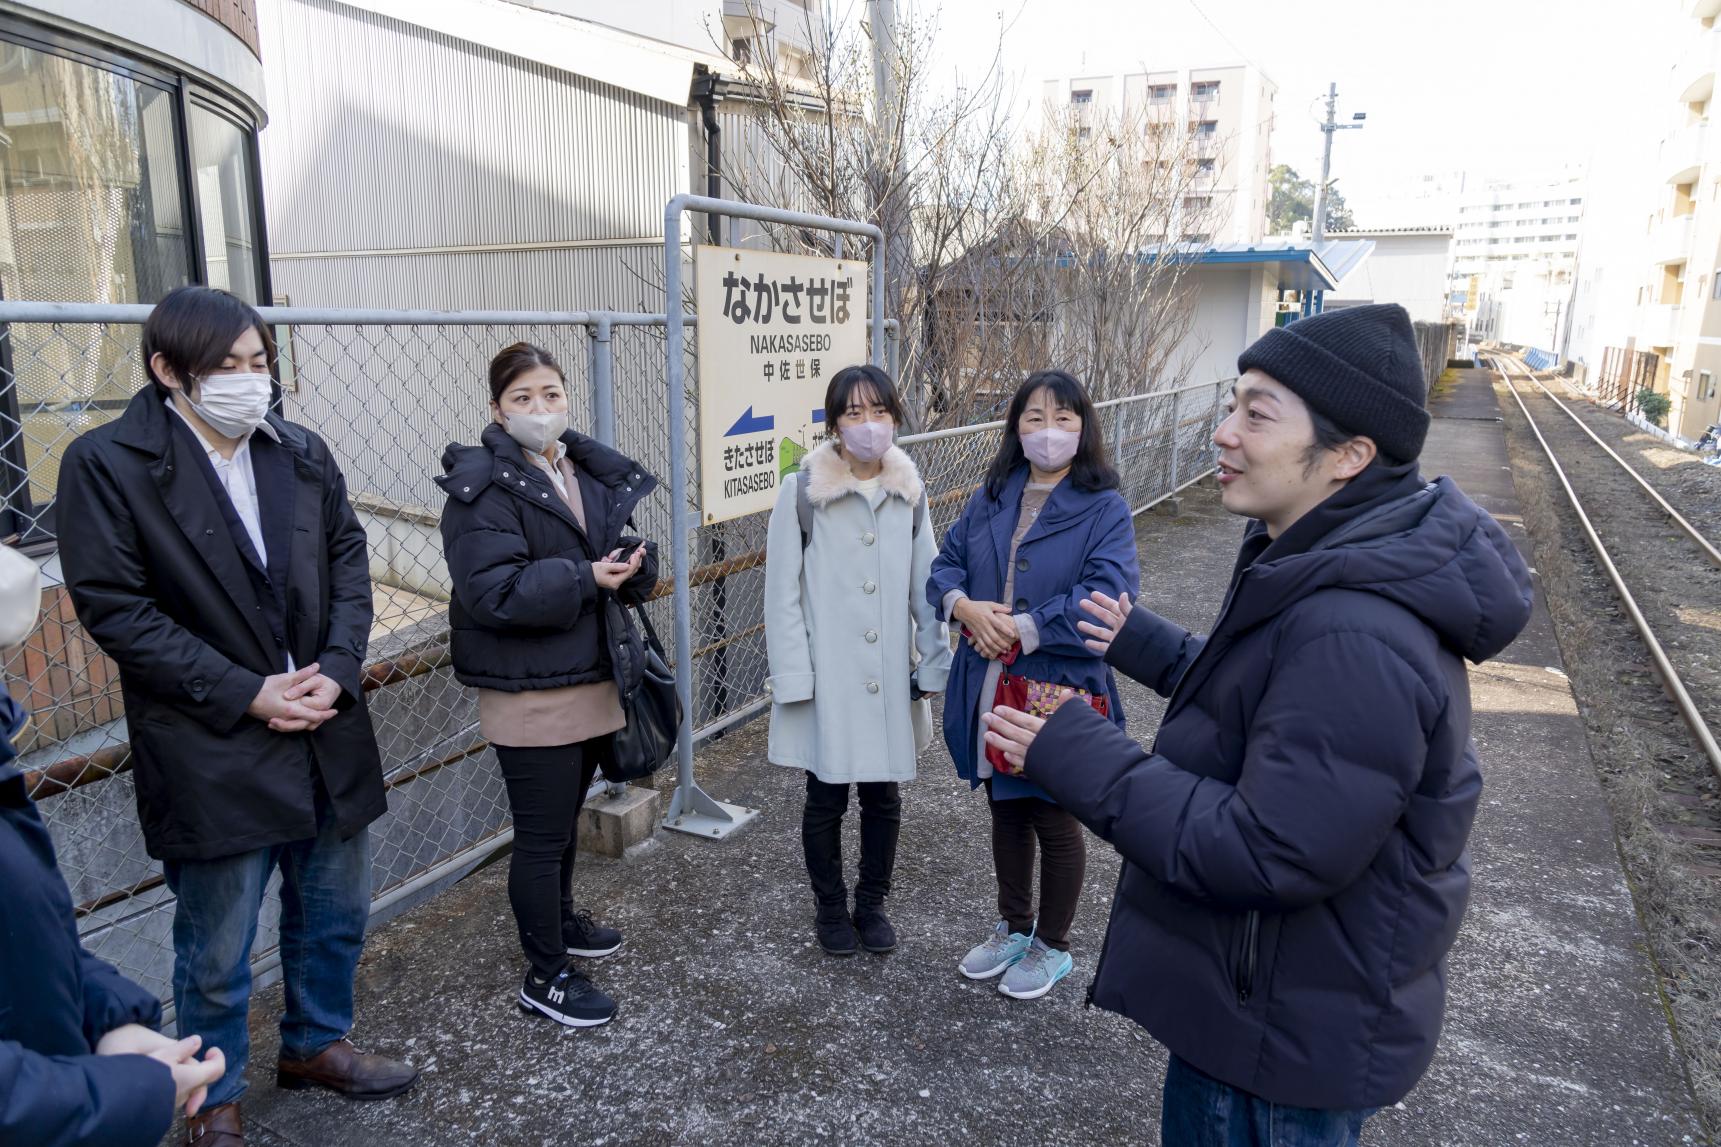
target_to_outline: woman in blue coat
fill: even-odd
[[[946,535],[928,581],[928,596],[965,638],[954,661],[944,713],[944,735],[959,776],[988,791],[1000,921],[958,966],[964,975],[981,981],[1002,975],[1000,991],[1018,999],[1039,998],[1073,969],[1068,940],[1085,874],[1085,847],[1080,824],[1036,786],[987,760],[979,719],[990,710],[1003,672],[1035,682],[1082,691],[1107,703],[1112,721],[1123,726],[1122,707],[1111,672],[1078,631],[1081,601],[1096,590],[1109,596],[1138,591],[1139,570],[1132,518],[1107,455],[1098,414],[1079,381],[1061,370],[1031,374],[1011,401],[1000,447],[984,484]],[[1038,913],[1033,905],[1036,850],[1040,869]]]

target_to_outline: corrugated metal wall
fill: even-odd
[[[688,187],[689,130],[686,110],[329,0],[268,0],[261,13],[271,119],[261,139],[275,291],[302,305],[581,308],[639,308],[661,277],[656,250],[664,202]]]

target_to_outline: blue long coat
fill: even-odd
[[[1087,648],[1076,623],[1086,617],[1078,604],[1096,589],[1110,596],[1138,595],[1140,574],[1132,515],[1117,490],[1083,491],[1067,479],[1056,487],[1019,547],[1011,605],[1016,613],[1028,613],[1038,629],[1040,644],[1035,652],[1018,658],[1012,673],[1109,694],[1113,723],[1124,725],[1122,704],[1110,668]],[[942,611],[946,594],[958,588],[977,601],[1001,601],[1011,538],[1018,521],[1029,468],[1023,464],[1010,478],[996,500],[983,487],[971,497],[961,517],[947,532],[928,579],[927,596]],[[987,663],[966,641],[959,643],[946,694],[943,722],[945,740],[959,775],[978,788],[976,736]],[[994,776],[993,799],[1048,798],[1042,789],[1022,779],[999,774]]]

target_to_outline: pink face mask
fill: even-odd
[[[893,445],[895,428],[891,421],[869,421],[860,424],[842,427],[840,433],[845,453],[850,457],[861,462],[872,462],[881,459]]]
[[[1021,441],[1024,452],[1030,461],[1041,470],[1051,472],[1060,471],[1071,463],[1079,445],[1080,433],[1056,428],[1046,428],[1022,436]]]

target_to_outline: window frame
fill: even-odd
[[[197,83],[190,74],[149,61],[71,32],[12,13],[0,11],[0,41],[114,74],[171,96],[174,160],[185,227],[186,279],[191,285],[207,285],[206,241],[198,198],[190,135],[190,112],[194,105],[227,119],[240,129],[246,141],[249,199],[257,265],[256,299],[269,301],[273,296],[258,136],[260,128],[250,111],[223,93]],[[9,324],[0,324],[0,378],[12,380],[0,390],[0,468],[12,489],[0,490],[0,535],[33,557],[51,553],[58,547],[51,507],[38,517],[30,486],[30,475]]]

